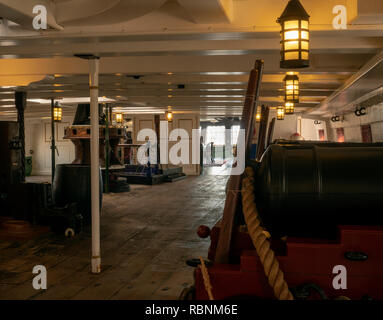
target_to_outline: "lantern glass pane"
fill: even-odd
[[[299,38],[299,31],[297,30],[293,30],[291,31],[285,31],[285,35],[284,39],[287,40],[298,40]]]
[[[302,53],[302,59],[304,60],[308,60],[309,59],[308,54],[308,52],[304,51],[302,51],[301,55]]]
[[[295,60],[299,59],[299,52],[285,52],[285,60]]]
[[[285,31],[287,29],[298,29],[299,27],[299,20],[292,20],[290,21],[285,21],[284,23],[284,27]]]
[[[301,39],[304,40],[309,40],[309,32],[305,31],[301,31]]]
[[[301,44],[301,48],[304,50],[309,50],[309,42],[307,41],[302,41]]]
[[[301,28],[304,29],[309,29],[309,22],[306,20],[302,20],[301,23]]]
[[[299,50],[299,42],[297,41],[288,41],[284,43],[285,51],[292,50]]]

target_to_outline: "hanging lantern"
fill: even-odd
[[[284,120],[285,112],[285,111],[283,107],[278,107],[277,110],[277,120]]]
[[[165,117],[168,122],[172,122],[173,120],[173,113],[170,111],[166,111],[165,113]]]
[[[255,116],[255,118],[257,123],[259,123],[261,120],[261,113],[260,108],[257,108],[256,118]]]
[[[302,5],[298,0],[290,0],[282,14],[277,21],[281,26],[281,53],[280,68],[304,68],[309,66],[309,17],[310,17]]]
[[[287,102],[291,102],[298,103],[299,101],[299,79],[297,75],[289,74],[287,74],[284,79],[285,87],[285,101]]]
[[[122,123],[123,121],[123,114],[121,113],[117,113],[116,112],[115,117],[117,123]]]
[[[285,105],[285,114],[294,114],[294,106],[295,106],[293,102],[286,102]]]
[[[56,103],[54,108],[53,111],[53,117],[54,122],[61,122],[62,118],[62,108]]]

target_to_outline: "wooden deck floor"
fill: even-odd
[[[176,299],[183,288],[192,284],[192,268],[185,265],[185,259],[201,256],[206,257],[209,244],[209,239],[201,240],[196,234],[197,227],[202,224],[212,226],[221,216],[224,204],[226,176],[205,175],[198,177],[190,177],[181,181],[153,186],[132,186],[132,192],[105,195],[104,200],[101,221],[102,274],[94,275],[90,273],[91,240],[89,231],[85,231],[77,237],[70,239],[50,234],[36,240],[21,242],[0,241],[0,299]],[[32,270],[35,265],[45,265],[48,273],[48,289],[36,291],[32,286]]]

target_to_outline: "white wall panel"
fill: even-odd
[[[32,156],[32,168],[33,166],[32,175],[51,175],[51,142],[50,144],[51,136],[51,124],[49,120],[30,120],[26,119],[25,125],[26,129],[26,154]],[[56,123],[56,145],[58,149],[59,155],[56,152],[56,164],[70,163],[74,160],[75,150],[73,143],[69,140],[63,140],[64,132],[64,128],[74,121],[70,118],[64,118],[62,123]]]

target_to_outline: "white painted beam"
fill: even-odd
[[[79,19],[85,19],[92,16],[100,14],[109,10],[121,1],[119,0],[107,0],[109,1],[101,0],[68,0],[70,1],[58,2],[56,5],[56,14],[58,23],[63,23]]]
[[[178,3],[186,9],[196,24],[197,23],[203,24],[222,23],[230,23],[233,18],[233,0],[178,0]]]
[[[66,39],[52,39],[51,41],[47,39],[18,39],[0,40],[0,56],[36,57],[61,56],[72,56],[75,54],[95,52],[102,56],[120,55],[139,56],[180,55],[210,55],[214,54],[218,55],[233,54],[243,55],[250,54],[261,54],[268,51],[279,52],[280,48],[279,42],[280,38],[278,33],[265,33],[264,35],[254,39],[224,40],[199,40],[131,41],[126,41],[123,37],[112,41],[105,41],[95,38],[93,41],[88,38]],[[311,52],[333,52],[352,53],[373,51],[377,48],[383,47],[383,37],[357,37],[350,33],[346,33],[328,36],[321,36],[313,33],[311,39],[310,48]],[[1,46],[4,42],[5,46]]]
[[[260,55],[253,54],[249,55],[235,55],[201,56],[196,55],[186,56],[153,56],[149,58],[144,56],[134,57],[109,57],[103,58],[103,62],[100,68],[100,74],[115,74],[122,73],[142,75],[146,73],[161,73],[166,76],[167,72],[179,73],[218,72],[248,72],[255,60]],[[82,75],[87,74],[87,66],[83,64],[81,60],[74,58],[53,58],[49,59],[0,59],[0,75],[50,75],[56,74],[71,75]],[[351,55],[339,54],[326,55],[322,60],[320,55],[313,58],[312,67],[305,69],[304,74],[312,73],[311,79],[318,78],[317,73],[328,73],[330,80],[333,72],[338,79],[340,72],[355,72],[363,61],[371,56],[362,54]],[[284,77],[279,67],[279,52],[265,53],[261,56],[265,61],[265,74],[275,74],[275,81],[279,81]],[[173,78],[179,81],[185,81],[189,78],[184,74],[179,77]],[[173,81],[172,77],[168,75],[168,81]]]
[[[100,27],[101,29],[108,25],[112,25],[125,22],[142,16],[154,11],[163,5],[167,1],[165,0],[92,0],[70,0],[63,2],[58,2],[56,6],[57,10],[57,20],[65,26],[69,25],[74,26],[93,26]]]
[[[352,20],[351,24],[362,24],[366,25],[367,24],[371,25],[378,24],[383,24],[383,2],[380,0],[357,0],[357,14],[356,18]]]

